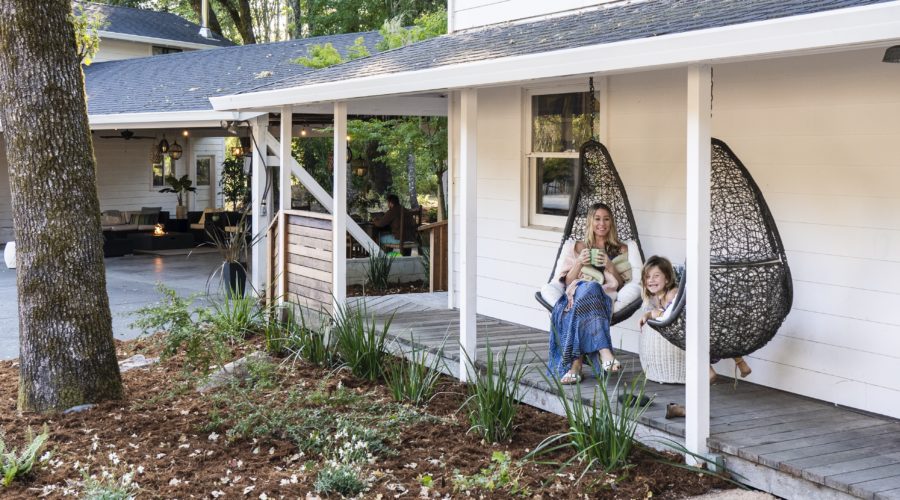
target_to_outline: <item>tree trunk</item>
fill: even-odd
[[[237,0],[239,4],[239,8],[234,5],[231,0],[217,0],[218,3],[225,9],[235,26],[242,39],[243,44],[256,44],[256,39],[253,30],[252,19],[248,0]]]
[[[414,208],[418,207],[416,177],[416,157],[413,152],[409,152],[407,158],[407,174],[410,208]]]
[[[292,30],[289,34],[290,38],[295,39],[303,38],[302,27],[303,16],[302,13],[302,0],[287,0],[291,15]]]
[[[436,171],[437,180],[438,188],[438,209],[437,220],[441,221],[446,219],[446,200],[444,190],[443,175],[445,171],[444,170],[440,171]]]
[[[208,16],[209,28],[214,32],[221,35],[222,30],[214,10],[210,5],[208,12]],[[202,0],[190,0],[190,4],[192,9],[202,23]]]
[[[23,411],[47,411],[123,397],[122,384],[116,357],[106,285],[94,156],[88,123],[82,71],[77,59],[73,27],[67,20],[71,7],[71,0],[0,0],[0,118],[3,124],[11,190],[13,225],[16,236],[20,358],[18,408]]]

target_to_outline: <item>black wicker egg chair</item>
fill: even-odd
[[[712,138],[711,189],[710,296],[710,357],[715,360],[747,355],[759,349],[771,340],[789,312],[792,304],[792,280],[783,245],[774,220],[759,188],[742,163],[725,143]],[[664,321],[651,320],[647,323],[678,348],[685,349],[685,280],[682,278],[672,311]]]
[[[591,139],[580,148],[580,169],[576,172],[574,198],[570,202],[569,213],[560,246],[557,252],[557,263],[564,245],[568,239],[583,240],[585,236],[587,214],[591,206],[600,201],[612,209],[619,240],[623,242],[633,240],[637,245],[642,262],[644,257],[631,207],[624,187],[607,148],[599,142]],[[639,295],[636,299],[621,307],[613,313],[610,323],[616,324],[632,316],[640,307],[642,300]],[[548,311],[552,311],[554,305],[543,298],[540,291],[534,296]],[[548,281],[552,281],[557,271],[555,262]],[[640,269],[635,269],[632,279],[640,280]]]

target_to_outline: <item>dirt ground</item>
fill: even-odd
[[[370,296],[391,295],[413,293],[429,293],[429,288],[428,284],[421,280],[412,282],[399,284],[392,284],[387,290],[373,290],[370,288],[366,289],[361,285],[351,285],[347,287],[347,297],[370,295]]]
[[[685,498],[732,486],[721,480],[670,465],[645,451],[636,451],[632,466],[611,476],[594,470],[579,480],[583,463],[565,468],[533,461],[517,462],[549,435],[567,431],[564,418],[522,405],[513,439],[507,443],[487,443],[472,431],[464,411],[465,387],[447,377],[441,381],[437,394],[422,410],[394,403],[384,385],[354,379],[347,371],[320,368],[300,362],[276,364],[277,382],[232,396],[222,390],[201,396],[195,389],[197,377],[184,374],[178,358],[124,373],[125,400],[103,403],[87,411],[65,415],[19,415],[16,410],[17,362],[0,361],[0,425],[9,444],[20,447],[27,426],[37,430],[46,425],[50,433],[47,449],[51,455],[24,480],[18,480],[0,493],[5,498],[59,497],[80,492],[84,478],[93,475],[100,480],[119,481],[126,475],[139,486],[138,498],[315,498],[315,479],[324,457],[298,447],[297,437],[281,431],[296,423],[287,419],[266,433],[258,423],[233,436],[238,402],[230,399],[244,397],[255,411],[278,407],[293,396],[298,411],[326,410],[330,423],[355,410],[357,421],[388,429],[383,447],[363,469],[369,488],[359,495],[364,498],[651,498]],[[510,489],[454,491],[454,474],[472,475],[488,465],[493,452],[508,452],[514,466],[509,475],[519,483],[515,494]],[[120,360],[139,352],[152,357],[158,351],[152,340],[142,339],[117,344]],[[572,455],[567,451],[540,458],[564,462]]]

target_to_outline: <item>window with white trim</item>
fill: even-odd
[[[174,164],[169,155],[162,155],[158,162],[151,164],[151,190],[167,186],[165,179],[170,176],[174,176]]]
[[[574,186],[575,173],[579,165],[579,147],[591,137],[590,118],[591,94],[583,91],[583,87],[568,89],[556,87],[551,89],[529,91],[526,96],[526,116],[529,120],[526,129],[526,160],[528,172],[528,225],[558,228],[564,227]],[[594,120],[594,131],[599,130],[599,110],[595,109]]]

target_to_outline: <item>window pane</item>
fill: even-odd
[[[211,157],[199,157],[196,161],[196,182],[198,186],[210,186],[210,174],[212,159]]]
[[[578,159],[572,158],[536,158],[536,167],[537,190],[535,206],[537,214],[567,216],[571,195],[574,189],[574,176],[578,163]]]
[[[163,171],[163,165],[158,163],[152,165],[152,187],[162,187],[165,185]]]
[[[590,93],[576,93],[538,95],[532,97],[532,152],[553,152],[576,151],[590,138]],[[599,124],[599,117],[595,114],[595,131]]]

